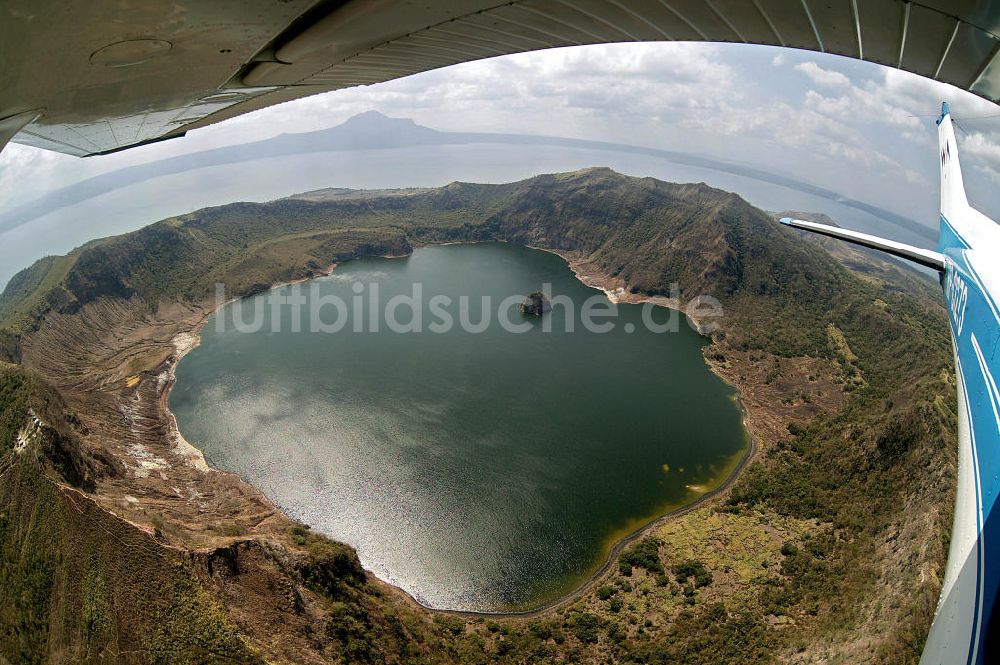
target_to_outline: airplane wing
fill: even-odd
[[[633,41],[700,41],[766,44],[833,53],[898,67],[960,87],[996,102],[1000,97],[1000,3],[987,1],[809,0],[308,0],[99,0],[69,3],[58,0],[8,0],[0,6],[0,149],[8,140],[79,156],[101,154],[170,138],[248,112],[317,93],[385,81],[457,63],[506,54],[580,44]]]
[[[941,271],[945,268],[945,256],[940,253],[871,235],[834,226],[785,217],[778,221],[784,225],[848,241],[859,245],[878,250],[912,261],[921,265]]]

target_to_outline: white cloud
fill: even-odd
[[[64,180],[62,175],[72,171],[78,172],[79,166],[88,167],[76,158],[10,142],[0,154],[0,208],[33,199],[53,187],[63,186]]]
[[[794,69],[803,73],[818,85],[839,89],[848,88],[851,84],[850,79],[844,74],[840,72],[824,68],[812,61],[807,61],[796,64]]]
[[[981,132],[973,132],[964,140],[963,149],[969,154],[975,155],[1000,162],[1000,146]]]

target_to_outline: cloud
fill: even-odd
[[[972,132],[964,141],[962,147],[965,151],[965,154],[983,158],[1000,164],[1000,145],[985,134],[981,132]]]
[[[77,170],[77,166],[84,166],[83,171],[87,171],[87,165],[81,165],[77,158],[14,143],[9,143],[0,154],[0,208],[15,205],[20,202],[32,199],[48,188],[62,186],[63,180],[62,174]]]
[[[796,64],[794,69],[805,74],[815,83],[822,86],[838,89],[843,89],[851,86],[851,80],[844,74],[840,72],[824,68],[812,61],[807,61]]]
[[[973,131],[959,141],[964,161],[968,163],[975,169],[989,177],[992,182],[1000,184],[1000,136],[995,132],[990,133],[979,131]]]

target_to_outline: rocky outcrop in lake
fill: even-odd
[[[527,316],[541,316],[545,313],[551,310],[551,304],[541,291],[529,294],[521,304],[520,309],[521,314]]]

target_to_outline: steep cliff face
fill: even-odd
[[[180,551],[164,547],[151,534],[101,508],[89,495],[96,489],[94,480],[109,469],[109,464],[86,449],[76,433],[78,423],[59,396],[48,389],[29,370],[0,365],[0,442],[13,442],[0,461],[0,623],[5,629],[0,637],[0,653],[7,662],[59,662],[154,661],[185,652],[195,659],[217,656],[240,662],[259,662],[239,636],[220,605],[197,579],[196,569]]]
[[[897,279],[862,256],[849,256],[854,272],[734,195],[697,184],[678,185],[591,168],[501,185],[458,183],[433,190],[236,204],[201,210],[40,262],[14,279],[0,298],[0,356],[21,365],[0,364],[0,655],[9,660],[172,662],[208,660],[315,662],[516,662],[550,659],[685,661],[836,658],[907,662],[918,651],[941,576],[954,462],[954,403],[947,328],[933,285]],[[308,277],[336,262],[368,255],[401,255],[426,242],[496,240],[542,246],[574,257],[638,295],[664,296],[675,282],[686,299],[703,293],[719,299],[726,315],[705,356],[721,374],[741,389],[759,454],[727,501],[706,509],[711,536],[690,522],[661,529],[650,574],[612,571],[577,599],[532,619],[491,622],[433,614],[361,570],[353,551],[296,525],[238,477],[212,470],[178,434],[164,403],[174,366],[214,304],[215,284],[224,283],[229,296],[257,292],[264,285]],[[654,575],[655,558],[682,555],[707,561],[717,585],[691,593]],[[746,539],[759,539],[769,567],[755,560],[753,574],[733,574]],[[776,536],[799,544],[786,550]]]

